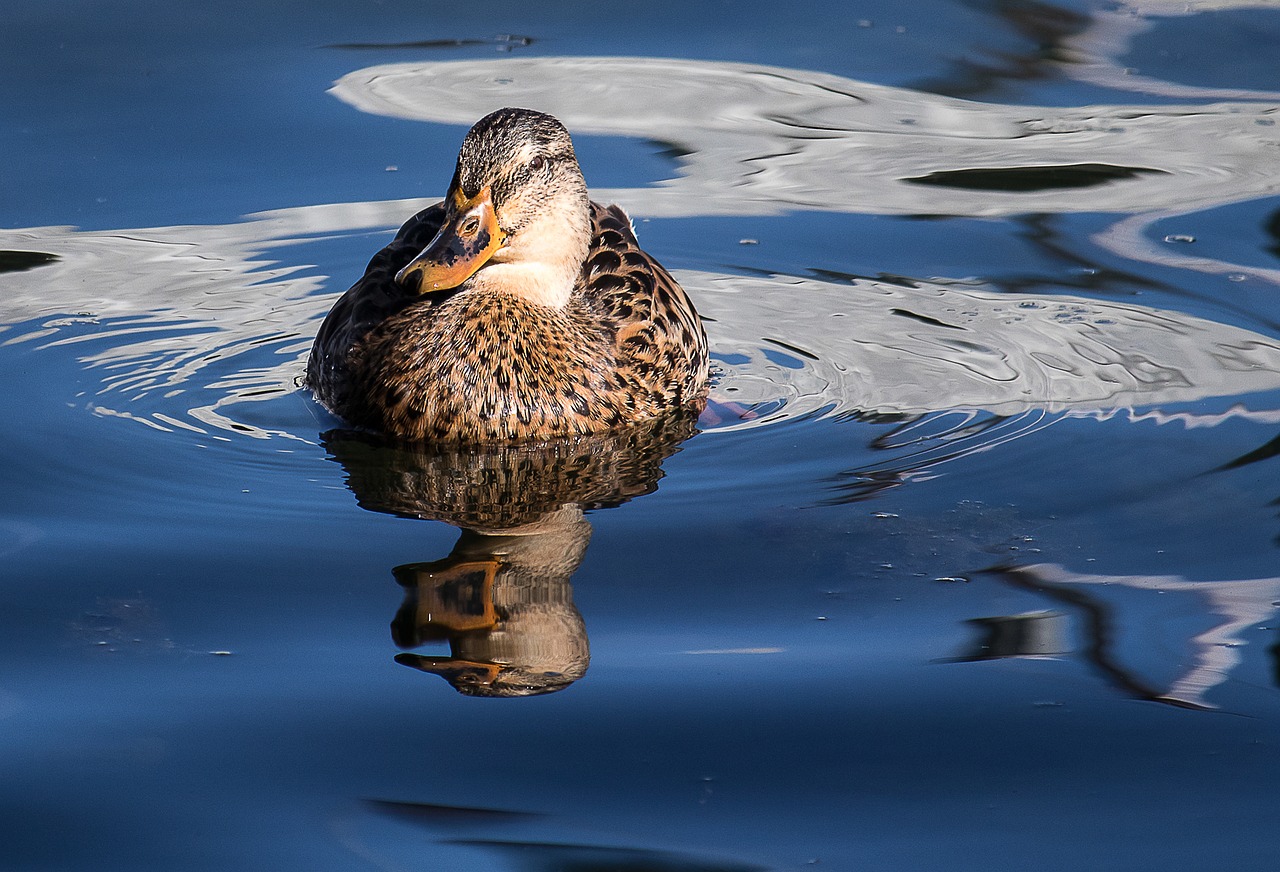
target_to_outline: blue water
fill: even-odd
[[[930,2],[799,6],[761,3],[448,7],[407,3],[5,4],[0,39],[0,145],[10,169],[0,181],[0,453],[0,870],[244,869],[679,870],[1273,869],[1280,733],[1280,578],[1276,423],[1280,423],[1279,80],[1270,61],[1280,13],[1260,6],[1156,14],[1153,4]],[[560,114],[570,126],[589,184],[628,205],[644,245],[675,272],[707,318],[719,379],[698,436],[634,454],[641,469],[593,495],[557,488],[548,457],[421,455],[350,441],[295,382],[319,319],[418,202],[443,192],[466,124],[486,112],[487,87]],[[529,590],[519,630],[564,688],[519,698],[476,699],[405,662],[467,660],[443,636],[405,646],[415,567],[474,581],[502,553],[493,599]],[[445,481],[481,482],[480,468],[519,472],[490,530],[440,494]],[[1021,192],[905,182],[932,173],[1013,167]],[[1042,168],[1094,164],[1143,168],[1134,178],[1064,187]],[[544,528],[501,540],[503,529],[534,519]],[[633,451],[608,443],[594,457],[632,459]]]

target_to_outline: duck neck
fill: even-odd
[[[494,261],[484,267],[469,283],[469,287],[476,290],[509,294],[528,302],[552,308],[562,308],[568,303],[581,267],[580,262],[571,268],[563,264],[540,261],[522,261],[508,262]]]
[[[591,229],[589,207],[583,190],[582,204],[564,202],[551,204],[537,220],[530,221],[509,236],[504,246],[473,279],[474,285],[514,294],[530,302],[555,308],[564,308],[573,292],[589,250],[591,239]]]

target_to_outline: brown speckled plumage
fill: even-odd
[[[308,361],[307,382],[321,402],[351,424],[407,439],[471,442],[526,439],[603,431],[703,403],[707,384],[706,336],[691,302],[673,278],[639,246],[623,210],[589,202],[566,131],[553,118],[526,110],[502,110],[478,122],[464,142],[449,199],[414,216],[370,263],[364,276],[337,302],[320,329]],[[459,203],[469,208],[481,192],[489,192],[504,246],[472,275],[456,288],[420,292],[413,276],[396,278],[424,249],[440,245],[439,230],[456,226]],[[538,279],[564,265],[565,287],[556,298],[551,283],[525,291],[518,271],[533,261]]]

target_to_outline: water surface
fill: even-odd
[[[430,12],[412,3],[227,5],[201,11],[72,3],[5,9],[3,150],[12,160],[0,211],[0,377],[7,386],[0,530],[5,599],[0,686],[0,868],[644,870],[1273,868],[1280,709],[1275,445],[1280,399],[1277,83],[1267,60],[1280,17],[1268,3],[932,3],[801,10],[751,3],[607,12],[592,4]],[[677,274],[706,318],[717,372],[712,406],[699,420],[594,440],[473,453],[397,446],[347,432],[296,386],[318,321],[398,224],[442,192],[466,126],[507,103],[553,111],[571,127],[594,196],[626,205],[646,246]]]

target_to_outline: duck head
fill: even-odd
[[[397,283],[423,293],[461,287],[496,287],[543,305],[562,306],[567,300],[589,249],[591,232],[589,198],[568,131],[555,117],[531,110],[507,108],[491,113],[476,123],[466,135],[446,198],[444,223],[428,246],[396,275]]]

